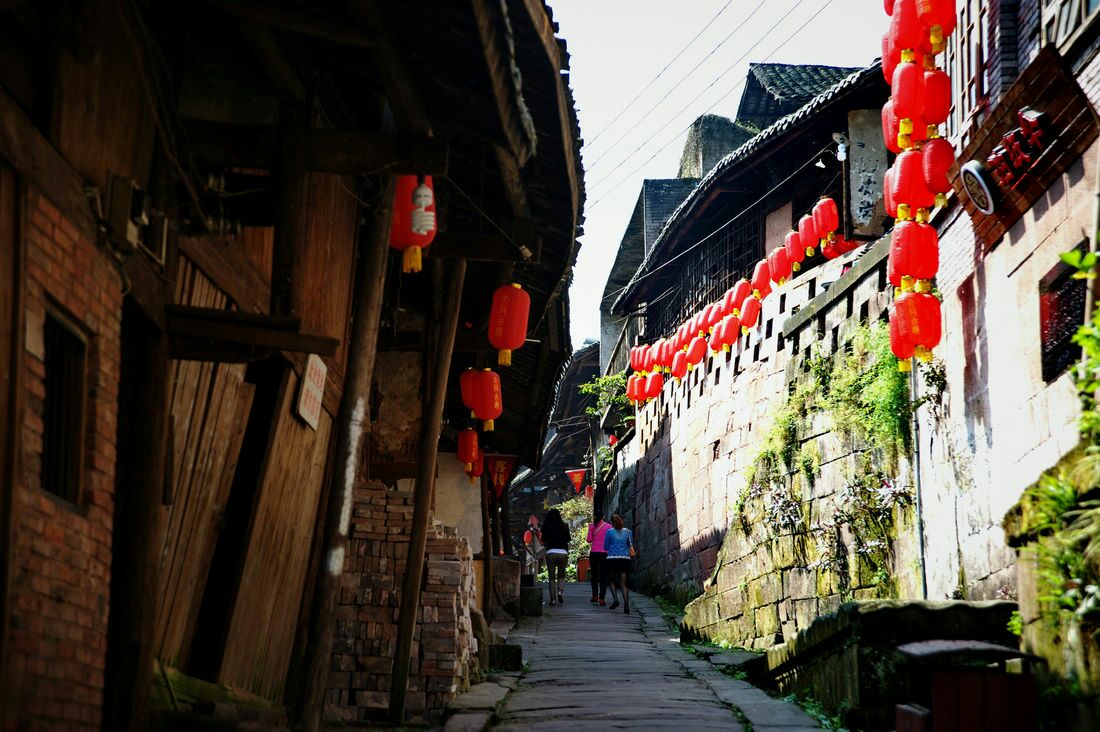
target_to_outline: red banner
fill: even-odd
[[[513,476],[517,463],[517,456],[509,455],[485,455],[485,471],[487,472],[496,497],[499,499],[505,492]]]
[[[582,490],[587,470],[585,469],[565,470],[567,476],[574,486],[575,492],[579,494]]]

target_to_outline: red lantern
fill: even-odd
[[[663,377],[661,373],[656,371],[647,375],[645,382],[645,396],[647,400],[656,399],[660,394],[663,387]]]
[[[436,210],[431,176],[424,176],[422,181],[415,175],[402,175],[396,177],[394,206],[390,217],[389,245],[393,248],[403,252],[402,265],[403,272],[420,272],[422,268],[422,249],[429,246],[433,241],[436,231]]]
[[[951,184],[948,178],[949,171],[955,160],[954,151],[951,145],[945,138],[938,137],[927,141],[922,150],[922,170],[927,189],[935,194],[935,205],[941,207],[946,206],[946,193],[951,190]]]
[[[479,372],[472,368],[468,368],[463,371],[460,377],[460,388],[461,396],[464,406],[471,411],[471,415],[477,417],[474,412],[477,401],[477,375]]]
[[[899,120],[899,130],[897,146],[903,150],[913,145],[913,132],[919,127],[924,105],[924,76],[922,68],[915,63],[902,61],[895,70],[891,84],[891,96],[894,112]]]
[[[938,345],[942,336],[941,312],[939,300],[933,295],[926,293],[908,292],[900,295],[895,301],[894,309],[899,321],[898,326],[899,335],[914,346],[915,354],[924,361],[931,358],[931,349]]]
[[[942,69],[934,68],[923,71],[923,107],[921,114],[926,125],[939,125],[945,123],[949,115],[951,104],[951,83],[950,78]]]
[[[748,279],[742,278],[734,285],[733,307],[732,311],[734,315],[739,315],[744,306],[745,301],[752,295],[752,285]]]
[[[887,215],[893,218],[897,219],[897,205],[893,198],[893,167],[888,167],[884,175],[883,189],[884,193],[884,204]]]
[[[888,99],[882,109],[881,115],[882,133],[884,142],[888,150],[896,154],[901,152],[901,148],[898,147],[899,125],[900,121],[895,113],[892,99]]]
[[[839,216],[836,202],[831,197],[826,197],[820,199],[815,205],[812,211],[815,227],[819,237],[826,238],[829,233],[834,232],[839,228]]]
[[[499,287],[494,293],[491,308],[489,331],[489,339],[494,348],[498,349],[498,365],[511,366],[511,352],[522,347],[526,338],[530,305],[530,296],[517,284],[513,283]]]
[[[686,323],[682,323],[677,330],[675,340],[675,350],[681,350],[685,349],[688,341],[687,336],[687,329],[688,327]]]
[[[798,226],[799,241],[803,245],[806,257],[811,257],[819,241],[820,236],[817,230],[812,216],[808,214],[802,216],[799,221]]]
[[[688,370],[688,356],[687,352],[683,350],[679,350],[675,354],[672,362],[671,375],[678,380],[682,379],[686,374]]]
[[[897,207],[897,218],[904,219],[913,218],[915,213],[921,209],[930,208],[935,202],[934,196],[928,189],[924,179],[922,157],[919,150],[907,150],[898,156],[893,167],[892,181],[892,193],[893,201]]]
[[[771,291],[771,287],[770,282],[771,278],[769,265],[767,259],[762,259],[757,264],[754,270],[752,279],[753,297],[761,299],[767,296]]]
[[[886,13],[888,16],[892,15],[894,6],[894,0],[884,0],[884,6]]]
[[[791,265],[784,247],[780,246],[773,250],[768,256],[768,265],[770,277],[780,285],[784,284],[791,275],[792,270]]]
[[[891,15],[889,34],[892,47],[898,51],[903,52],[907,50],[921,51],[928,47],[928,40],[927,35],[918,18],[915,0],[895,0],[894,11]]]
[[[735,293],[735,288],[731,286],[724,294],[722,300],[722,311],[723,317],[732,313],[734,308],[733,302]]]
[[[502,395],[499,375],[489,369],[476,372],[474,379],[474,388],[475,392],[474,411],[475,417],[483,422],[483,431],[494,431],[494,421],[502,414]]]
[[[836,239],[832,243],[833,249],[841,255],[854,251],[859,246],[859,242],[847,240],[841,235],[838,235]]]
[[[725,340],[725,328],[727,321],[724,317],[714,328],[708,341],[708,345],[711,351],[716,353],[722,350]]]
[[[826,260],[831,260],[836,258],[841,255],[834,247],[832,242],[828,240],[823,240],[821,251]]]
[[[722,327],[722,344],[723,350],[728,352],[733,344],[735,344],[739,336],[740,320],[737,316],[729,315],[723,320]]]
[[[702,361],[706,357],[707,344],[706,340],[701,336],[697,336],[692,339],[687,352],[687,361],[689,370]]]
[[[746,334],[757,325],[761,310],[761,301],[755,298],[749,298],[746,302],[741,315],[740,322],[742,334]]]
[[[798,231],[791,231],[786,234],[784,246],[789,261],[792,267],[792,271],[796,272],[800,270],[800,263],[805,259],[805,248],[802,246]]]
[[[479,446],[477,457],[473,463],[471,469],[466,471],[470,479],[471,483],[476,483],[477,479],[483,475],[484,471],[484,453]]]
[[[902,333],[900,327],[900,317],[896,305],[891,307],[889,317],[890,347],[894,356],[899,359],[898,370],[905,372],[911,370],[911,359],[915,352],[915,347]]]
[[[891,242],[887,266],[889,282],[895,287],[907,291],[911,289],[914,280],[922,281],[934,278],[938,269],[938,238],[935,230],[931,225],[910,221],[901,221],[896,224],[891,234]]]
[[[881,45],[881,54],[883,74],[887,85],[891,82],[894,71],[900,59],[900,52],[893,47],[891,41],[889,33],[883,34]]]
[[[713,303],[705,308],[704,313],[704,325],[705,329],[708,333],[713,332],[713,328],[718,324],[722,316],[720,303]]]
[[[928,41],[934,54],[944,50],[946,38],[954,31],[957,20],[956,4],[954,0],[916,0],[916,15],[919,21],[928,31]]]
[[[476,461],[478,453],[478,439],[476,431],[470,428],[459,431],[458,436],[457,459],[465,464],[465,469],[468,473],[473,467],[473,463]]]

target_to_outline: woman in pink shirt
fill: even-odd
[[[604,562],[607,556],[604,546],[605,542],[605,535],[610,525],[603,520],[602,513],[597,512],[594,516],[594,520],[588,527],[587,539],[590,546],[590,577],[592,592],[591,604],[597,603],[602,606],[606,604],[607,578]]]

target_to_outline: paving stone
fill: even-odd
[[[731,666],[736,667],[754,659],[759,658],[761,654],[745,651],[724,651],[724,652],[711,655],[709,658],[710,663],[717,666]]]
[[[486,682],[475,685],[468,691],[458,696],[448,704],[448,709],[460,711],[486,710],[490,711],[495,710],[496,706],[509,693],[509,688],[492,682]]]
[[[447,721],[444,727],[444,732],[480,732],[486,728],[492,716],[490,712],[466,712],[452,715]]]

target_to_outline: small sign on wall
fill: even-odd
[[[328,368],[320,356],[312,354],[307,359],[304,373],[299,385],[299,392],[296,407],[296,414],[313,429],[317,429],[323,402],[324,391]]]

